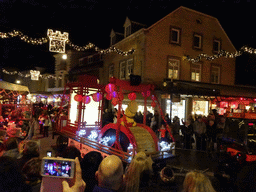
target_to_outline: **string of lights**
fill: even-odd
[[[203,53],[198,55],[197,57],[193,58],[189,56],[185,56],[185,59],[194,63],[201,61],[203,59],[205,59],[211,61],[220,58],[220,57],[233,58],[240,56],[244,53],[256,54],[256,49],[250,47],[244,46],[240,49],[240,50],[233,53],[232,53],[222,50],[216,54],[214,55],[209,56],[209,55]]]
[[[47,74],[41,75],[39,71],[36,71],[30,70],[30,73],[24,74],[20,72],[16,71],[14,71],[10,72],[3,68],[2,70],[5,74],[12,75],[16,75],[16,74],[22,77],[25,77],[26,78],[35,76],[35,72],[37,72],[36,76],[41,77],[39,78],[47,79],[51,78],[56,79],[61,79],[63,78],[59,76],[59,77],[54,76],[56,75],[45,75]],[[35,77],[31,80],[37,80],[39,79]]]
[[[86,44],[88,45],[83,46],[79,46],[72,43],[68,38],[68,33],[66,32],[62,33],[59,31],[52,32],[54,31],[50,29],[48,29],[47,34],[47,38],[43,37],[41,38],[32,38],[25,35],[20,31],[14,30],[10,32],[0,32],[0,38],[5,39],[9,38],[18,37],[23,41],[30,44],[37,45],[41,45],[49,42],[49,51],[52,52],[65,53],[65,46],[66,44],[77,51],[85,51],[89,49],[94,49],[94,50],[103,54],[107,54],[110,53],[115,52],[123,56],[126,56],[134,53],[135,49],[132,49],[128,51],[123,51],[115,47],[111,47],[106,49],[101,49],[93,44],[91,43]]]

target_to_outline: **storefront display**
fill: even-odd
[[[194,115],[199,115],[208,116],[209,112],[209,101],[199,100],[195,100],[195,99],[193,100],[192,113]]]
[[[172,120],[175,116],[179,117],[180,121],[180,123],[182,123],[182,119],[185,119],[185,105],[186,101],[184,100],[179,101],[181,102],[173,102],[172,105],[172,112],[171,116]],[[170,106],[171,100],[166,100],[166,113],[169,114],[170,114]]]

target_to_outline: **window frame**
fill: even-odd
[[[134,65],[133,58],[126,60],[126,79],[129,79],[130,78],[130,74],[133,74],[134,70]],[[131,72],[129,75],[129,68],[131,65]],[[132,63],[129,63],[129,61],[132,61]]]
[[[126,60],[122,60],[124,61],[120,61],[120,65],[119,65],[120,67],[119,70],[120,68],[119,73],[119,77],[121,80],[125,80],[126,78]],[[124,69],[123,75],[122,73],[122,69]],[[121,76],[124,75],[123,77]]]
[[[197,82],[201,82],[201,77],[202,79],[201,75],[202,77],[202,63],[191,63],[191,65],[190,73],[191,79],[190,77],[191,81]],[[196,80],[196,76],[198,68],[193,68],[193,65],[199,65],[200,66],[199,71],[199,81]],[[195,69],[195,79],[192,79],[193,76],[192,73]]]
[[[214,38],[213,40],[213,44],[212,51],[214,53],[219,53],[217,52],[221,51],[222,44],[221,43],[221,39]],[[218,47],[218,51],[214,50],[214,43],[217,42],[219,43]]]
[[[94,59],[92,55],[90,56],[88,56],[88,64],[92,64],[94,61]]]
[[[170,44],[181,45],[181,28],[173,26],[170,26],[170,33],[169,42]],[[178,41],[173,41],[172,36],[172,31],[177,31],[178,32],[178,36],[177,34]]]
[[[114,77],[114,64],[110,64],[109,67],[108,73],[109,72],[108,74],[109,78]],[[111,74],[111,72],[112,72],[112,73]]]
[[[193,36],[193,42],[192,40],[193,44],[192,45],[193,49],[200,50],[204,49],[203,48],[203,35],[198,33],[194,33]],[[199,37],[199,45],[201,46],[197,47],[195,45],[195,37]]]
[[[181,59],[178,57],[168,56],[167,59],[167,73],[166,75],[168,79],[172,79],[179,80],[180,78],[180,71]],[[178,61],[178,67],[177,74],[177,78],[172,78],[172,76],[170,76],[170,72],[169,74],[171,66],[169,65],[169,61],[171,60]],[[172,68],[176,67],[174,66],[172,66]],[[171,70],[175,71],[173,69]],[[172,74],[173,76],[173,73]]]
[[[220,84],[220,79],[221,73],[220,75],[221,71],[221,67],[219,65],[213,64],[211,66],[210,81],[210,83],[215,84]],[[218,68],[218,82],[213,82],[212,80],[213,68]]]

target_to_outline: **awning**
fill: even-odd
[[[247,97],[256,98],[256,87],[251,86],[235,85],[228,85],[214,84],[208,83],[196,82],[177,80],[173,80],[173,82],[172,83],[169,79],[164,82],[166,86],[163,86],[162,90],[167,93],[172,94],[170,93],[181,94],[193,95],[206,96],[220,96],[227,97],[225,96],[232,97]]]
[[[0,81],[0,89],[3,89],[7,91],[9,90],[10,91],[22,92],[25,93],[25,92],[29,93],[29,90],[27,86],[20,85],[7,82],[3,81]]]

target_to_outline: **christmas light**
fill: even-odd
[[[49,45],[49,50],[50,52],[65,53],[65,48],[66,42],[68,39],[69,34],[66,32],[63,33],[63,34],[59,31],[55,31],[54,33],[52,29],[48,29],[47,33],[47,37],[48,36],[50,40]]]
[[[30,69],[31,80],[39,80],[40,72],[41,71],[31,70]]]
[[[96,130],[92,130],[89,136],[88,135],[88,139],[95,141],[97,139],[98,135],[97,131]]]
[[[99,143],[104,145],[108,146],[108,142],[112,139],[111,138],[110,136],[106,136],[102,138],[101,137]]]

